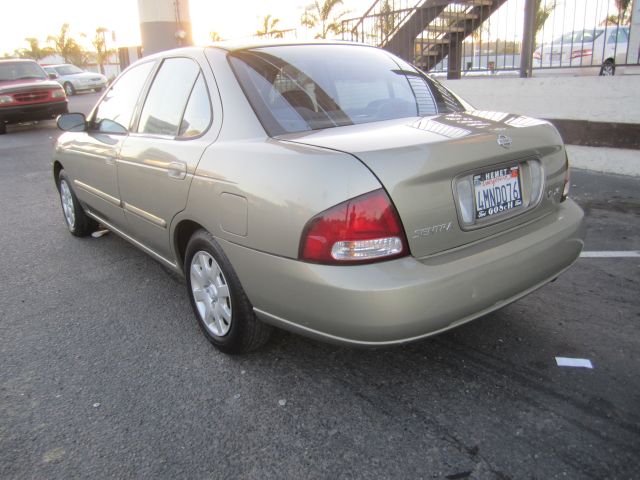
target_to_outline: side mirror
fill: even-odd
[[[101,133],[112,134],[127,134],[128,132],[127,128],[116,122],[109,119],[103,119],[95,125],[97,132]]]
[[[54,80],[58,78],[58,75],[55,73],[48,73],[48,75],[49,79]]]
[[[86,119],[85,115],[81,113],[67,113],[60,115],[57,119],[57,124],[58,128],[64,131],[75,132],[81,132],[87,130]]]

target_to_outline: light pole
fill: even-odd
[[[189,0],[138,0],[138,5],[143,54],[147,55],[161,51],[193,44],[189,8]]]
[[[536,10],[535,0],[526,0],[525,5],[522,45],[520,68],[520,78],[526,78],[532,76],[532,59],[535,37],[535,20]]]

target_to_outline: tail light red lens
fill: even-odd
[[[344,202],[329,209],[312,218],[304,228],[300,245],[300,259],[310,262],[329,264],[360,264],[400,257],[408,254],[407,243],[399,216],[384,190],[379,189]]]
[[[591,56],[593,52],[592,49],[584,49],[582,50],[576,50],[571,53],[571,58],[578,58],[587,56]]]

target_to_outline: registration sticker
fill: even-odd
[[[519,172],[519,166],[515,166],[509,167],[474,175],[473,180],[476,209],[476,219],[482,219],[514,209],[523,205],[520,185]]]

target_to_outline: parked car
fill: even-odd
[[[573,31],[537,48],[534,53],[534,67],[562,67],[595,66],[600,67],[600,75],[614,75],[616,65],[627,63],[626,59],[628,49],[629,27],[605,27],[589,30]]]
[[[6,134],[6,124],[55,118],[59,114],[67,112],[67,99],[65,93],[58,83],[49,80],[47,74],[34,60],[18,59],[0,60],[0,134]]]
[[[513,302],[556,278],[577,259],[583,245],[583,212],[568,196],[568,161],[560,135],[549,122],[503,113],[476,111],[449,90],[400,59],[380,49],[356,44],[305,44],[225,45],[169,51],[143,58],[119,76],[87,118],[80,114],[61,115],[58,124],[63,131],[54,150],[53,172],[68,230],[75,236],[86,236],[102,224],[184,277],[195,316],[208,339],[223,352],[236,353],[255,349],[266,341],[272,325],[330,342],[369,346],[395,345],[421,339],[463,324]]]
[[[72,96],[79,92],[93,90],[97,92],[101,91],[107,86],[107,77],[98,73],[84,71],[78,67],[70,64],[62,64],[58,65],[48,65],[43,68],[64,88],[67,95]]]

